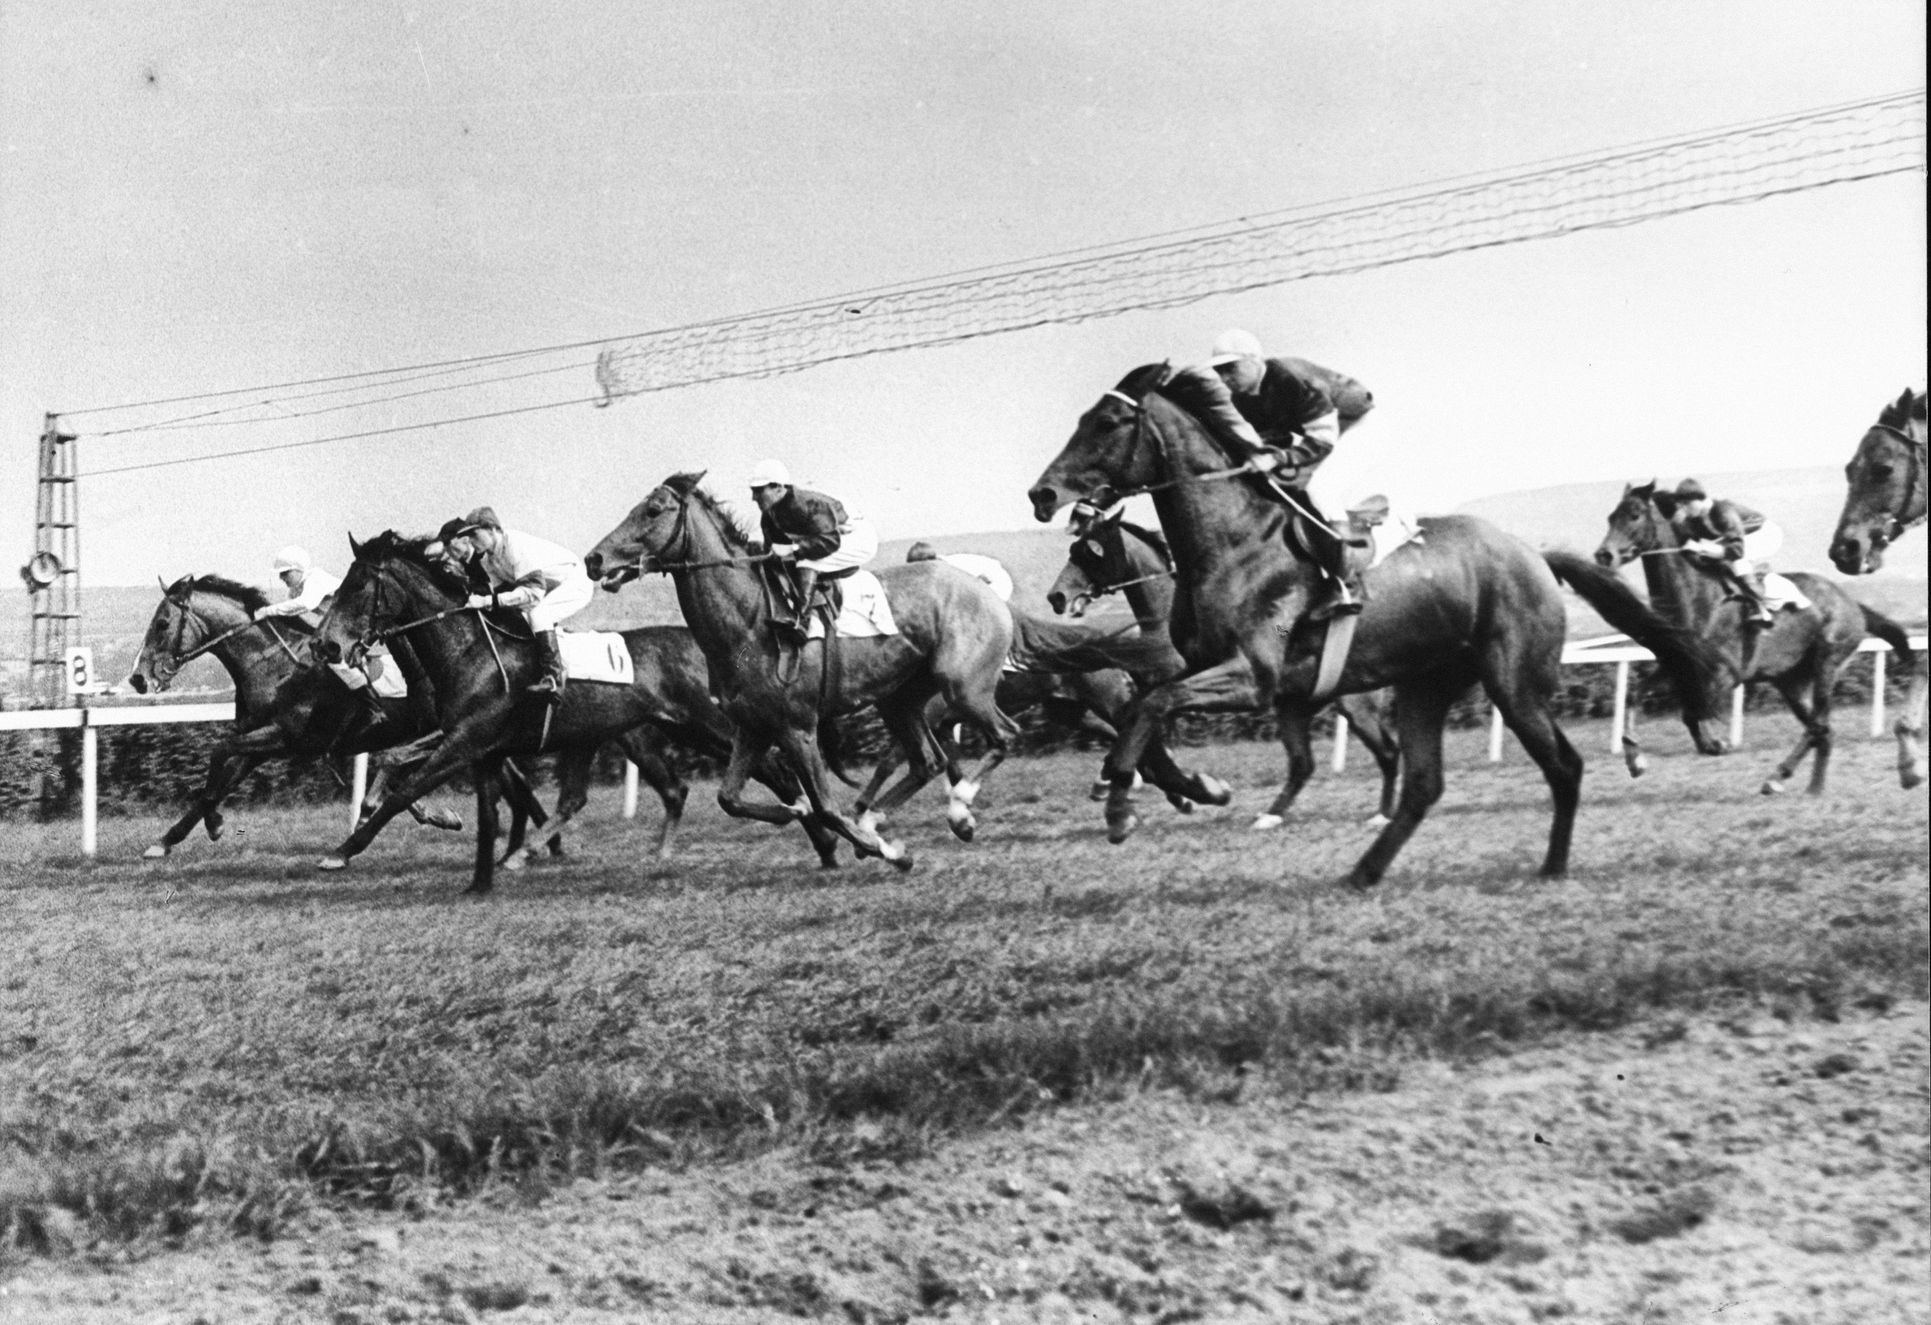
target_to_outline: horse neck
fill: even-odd
[[[207,651],[225,668],[238,695],[266,697],[298,667],[296,662],[264,625],[255,630],[237,629],[248,624],[251,616],[239,602],[205,588],[191,593],[185,607],[201,621],[209,639],[236,630]]]
[[[448,616],[414,625],[402,641],[441,701],[453,700],[480,676],[485,676],[497,684],[496,659],[517,647],[512,636],[498,639],[492,652],[489,630],[480,612],[452,611]],[[460,606],[453,600],[433,600],[427,591],[411,586],[407,592],[408,600],[403,606],[401,624]],[[479,654],[491,660],[487,670],[477,666],[472,659]]]
[[[1122,592],[1142,630],[1164,629],[1171,615],[1175,591],[1173,570],[1155,548],[1137,536],[1122,529],[1120,535],[1130,578],[1138,581],[1127,586]]]
[[[1175,594],[1195,588],[1237,562],[1248,562],[1258,550],[1302,571],[1281,537],[1285,511],[1243,478],[1172,482],[1177,479],[1229,468],[1230,462],[1191,415],[1176,405],[1166,404],[1147,420],[1162,453],[1162,472],[1156,482],[1167,484],[1152,493],[1161,528],[1172,549],[1176,571],[1173,581]],[[1148,397],[1150,409],[1163,398]]]
[[[1651,600],[1664,614],[1681,623],[1691,625],[1701,630],[1713,620],[1723,592],[1714,579],[1696,568],[1688,557],[1678,551],[1681,545],[1674,524],[1652,507],[1642,559],[1645,581]]]
[[[759,625],[768,616],[762,574],[758,564],[736,565],[723,564],[696,569],[672,569],[670,573],[683,615],[702,651],[714,662],[729,664],[746,639],[759,640]],[[685,524],[685,561],[709,563],[747,555],[746,549],[727,537],[716,522],[722,517],[691,496]]]

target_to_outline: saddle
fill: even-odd
[[[821,624],[828,674],[832,663],[837,635],[835,625],[843,606],[842,582],[852,574],[852,569],[820,574],[807,601],[802,603],[796,600],[795,587],[787,574],[777,570],[774,580],[775,596],[785,602],[796,624],[797,635],[793,635],[782,622],[774,619],[772,626],[778,649],[778,679],[788,686],[797,674],[810,621],[815,614]]]
[[[1285,537],[1292,551],[1303,560],[1317,566],[1326,564],[1312,541],[1324,536],[1313,531],[1319,527],[1340,538],[1344,551],[1345,574],[1352,585],[1358,585],[1362,574],[1373,565],[1376,557],[1376,528],[1387,520],[1390,507],[1386,497],[1377,495],[1366,500],[1361,506],[1348,510],[1342,519],[1316,522],[1304,507],[1311,507],[1304,496],[1288,506],[1288,520]]]

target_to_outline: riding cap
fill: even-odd
[[[913,562],[934,560],[938,558],[938,551],[930,544],[923,541],[917,541],[906,551],[906,562]]]
[[[1696,480],[1692,478],[1686,478],[1679,483],[1675,490],[1675,495],[1679,501],[1693,501],[1706,499],[1708,495],[1703,486]]]
[[[1255,336],[1247,331],[1235,329],[1224,332],[1215,340],[1210,352],[1209,366],[1216,367],[1245,358],[1260,359],[1265,357],[1261,344]]]
[[[791,479],[785,464],[775,459],[765,459],[753,466],[749,478],[749,486],[752,490],[772,485],[791,486]]]
[[[463,517],[449,519],[439,529],[435,542],[445,545],[453,538],[466,534],[482,526],[499,530],[503,527],[492,507],[479,506]]]
[[[287,545],[274,554],[273,569],[277,575],[288,570],[299,570],[305,573],[312,567],[312,560],[307,550],[297,545]]]

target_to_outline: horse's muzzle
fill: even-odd
[[[145,676],[138,672],[129,675],[128,682],[131,689],[138,694],[148,694],[148,684]]]
[[[1028,495],[1033,507],[1035,519],[1042,523],[1051,523],[1058,510],[1067,502],[1062,499],[1054,488],[1048,485],[1041,485],[1032,489]]]
[[[1615,569],[1617,564],[1617,557],[1615,553],[1606,547],[1599,547],[1594,554],[1594,560],[1601,567],[1605,569]]]

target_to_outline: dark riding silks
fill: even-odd
[[[1250,392],[1235,392],[1209,367],[1181,370],[1162,390],[1191,410],[1218,434],[1231,435],[1244,420],[1267,446],[1282,450],[1301,472],[1299,482],[1331,452],[1332,443],[1308,435],[1307,427],[1330,413],[1337,416],[1340,430],[1344,432],[1374,407],[1372,393],[1353,378],[1299,358],[1269,358],[1258,388]]]
[[[1715,542],[1721,545],[1725,561],[1736,561],[1744,556],[1744,537],[1761,530],[1767,518],[1757,511],[1727,499],[1715,499],[1703,515],[1680,514],[1676,521],[1679,536],[1683,541],[1702,540]]]
[[[794,486],[785,495],[762,513],[761,528],[766,545],[789,544],[796,546],[798,559],[804,561],[821,559],[840,548],[842,540],[842,529],[849,521],[843,505],[830,496]]]

